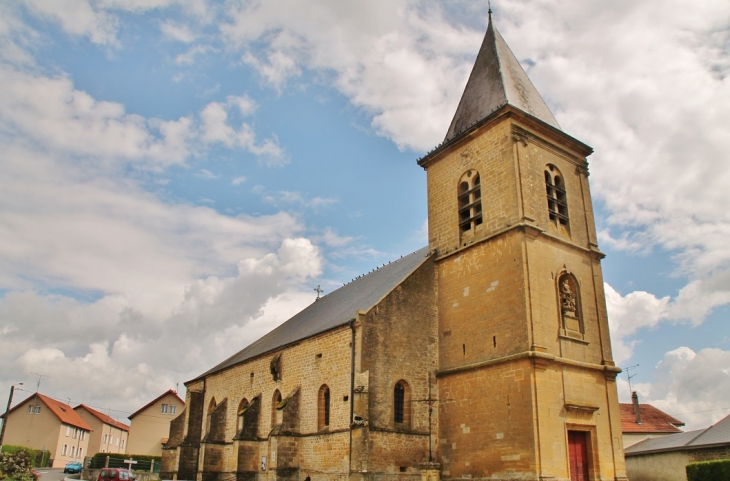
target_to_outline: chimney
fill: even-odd
[[[632,393],[632,399],[635,418],[635,422],[638,424],[641,424],[641,419],[640,406],[638,396],[636,391],[635,391],[633,392]]]

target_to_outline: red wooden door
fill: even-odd
[[[568,431],[570,472],[570,481],[589,481],[589,477],[587,443],[587,433],[579,431]]]

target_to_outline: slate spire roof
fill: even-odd
[[[490,11],[488,28],[465,89],[444,141],[448,142],[497,110],[509,104],[558,129],[560,126],[522,68],[519,62],[493,24]]]

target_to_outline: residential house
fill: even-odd
[[[685,466],[691,462],[719,459],[730,459],[730,415],[715,424],[705,429],[686,432],[643,440],[625,449],[625,455],[628,478],[632,481],[687,481]]]
[[[35,393],[14,407],[3,417],[7,423],[4,440],[4,444],[23,446],[34,449],[50,451],[50,459],[54,468],[62,467],[70,461],[81,460],[88,452],[88,445],[90,436],[91,426],[75,412],[71,406],[39,393]]]
[[[128,444],[129,426],[119,422],[107,415],[85,405],[81,404],[73,409],[84,421],[92,427],[92,431],[89,440],[88,454],[93,455],[97,453],[126,453],[126,448]]]
[[[180,413],[184,410],[185,403],[172,388],[156,398],[129,416],[130,422],[129,441],[126,453],[137,455],[147,455],[162,456],[162,444],[166,442],[170,431],[170,422]]]
[[[623,443],[625,448],[645,439],[661,436],[665,436],[683,432],[679,428],[685,425],[683,422],[669,415],[649,404],[640,404],[637,393],[633,391],[632,396],[632,403],[620,403],[621,422],[623,437]]]

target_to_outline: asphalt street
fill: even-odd
[[[62,481],[66,478],[71,479],[80,479],[80,474],[65,474],[62,468],[52,469],[47,468],[43,469],[36,469],[41,475],[40,481]]]

